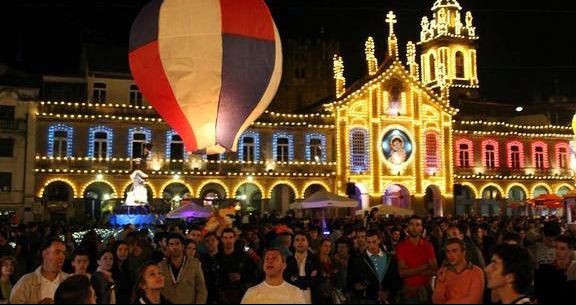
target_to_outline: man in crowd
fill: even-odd
[[[89,253],[86,251],[82,249],[77,249],[79,250],[75,250],[72,256],[71,264],[74,270],[74,275],[85,275],[89,276],[88,271],[88,269],[90,265],[90,260]]]
[[[430,282],[432,277],[436,274],[437,268],[437,263],[433,246],[427,241],[422,238],[423,230],[422,219],[416,216],[409,218],[408,227],[408,238],[397,246],[397,256],[400,276],[403,280],[403,288],[400,294],[400,303],[415,304],[426,304],[430,302],[431,292]]]
[[[482,253],[480,249],[475,245],[470,240],[466,239],[460,227],[456,225],[450,225],[446,231],[446,235],[447,239],[457,239],[461,240],[465,243],[466,249],[466,260],[474,265],[479,267],[482,271],[486,266],[486,264]],[[445,256],[446,252],[442,252],[442,259],[439,261],[444,262],[446,258]],[[445,250],[447,245],[444,245]]]
[[[384,304],[394,301],[401,282],[398,273],[398,267],[395,258],[391,255],[384,252],[380,247],[381,240],[378,235],[378,232],[374,230],[366,231],[367,251],[356,258],[350,270],[350,276],[352,288],[358,301],[363,304],[369,303],[376,304],[380,302]]]
[[[561,230],[560,225],[556,222],[552,222],[550,221],[545,224],[542,230],[543,235],[543,239],[541,243],[536,243],[531,249],[533,257],[536,259],[537,267],[538,268],[543,265],[548,264],[548,265],[553,263],[555,259],[555,239],[561,235]]]
[[[287,282],[298,287],[303,291],[307,304],[318,304],[323,303],[320,288],[320,273],[322,269],[319,258],[310,251],[309,242],[309,237],[306,233],[298,232],[294,238],[294,244],[295,254],[287,259],[287,268],[284,273],[284,277]]]
[[[256,266],[249,257],[243,250],[236,247],[237,236],[234,230],[228,228],[223,230],[222,237],[223,252],[219,254],[219,261],[222,280],[220,287],[219,295],[221,304],[239,304],[247,289],[255,284],[256,280]]]
[[[25,275],[19,280],[12,290],[10,301],[11,304],[53,304],[55,293],[58,287],[69,275],[61,271],[66,258],[66,246],[60,239],[51,239],[41,246],[42,265],[33,272]]]
[[[219,260],[218,258],[220,241],[215,233],[208,233],[204,238],[204,243],[207,252],[205,254],[201,254],[201,260],[208,293],[207,304],[217,304],[218,302],[219,287],[222,283],[221,273]]]
[[[517,245],[509,245],[505,244],[496,247],[493,252],[491,262],[486,269],[487,286],[492,292],[492,296],[493,302],[502,302],[502,304],[532,304],[528,294],[534,278],[535,262],[527,249]]]
[[[166,275],[164,288],[162,292],[164,297],[173,303],[178,304],[205,304],[207,300],[207,292],[201,265],[196,259],[186,257],[184,253],[184,238],[181,234],[174,233],[169,236],[167,241],[168,243],[169,257],[159,264],[161,272]]]
[[[277,249],[268,249],[264,255],[264,265],[265,281],[257,286],[248,289],[242,300],[241,304],[307,304],[302,290],[286,282],[283,277],[283,274],[286,269],[286,259],[283,255],[281,250]]]
[[[485,285],[484,276],[484,272],[477,266],[471,263],[467,259],[467,250],[465,242],[458,238],[448,239],[446,246],[446,259],[443,267],[438,272],[433,299],[434,304],[482,304]]]
[[[576,288],[576,281],[573,280],[576,275],[576,260],[574,252],[574,245],[572,239],[566,236],[559,236],[556,240],[555,261],[551,264],[542,264],[535,274],[535,294],[539,303],[544,304],[551,304],[562,303],[574,294],[574,288]]]

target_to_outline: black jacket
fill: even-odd
[[[303,277],[299,276],[299,268],[295,256],[287,257],[287,267],[284,273],[284,279],[289,283],[303,290],[310,289],[312,297],[312,303],[317,304],[325,304],[320,289],[322,268],[319,257],[310,252],[309,252],[306,260],[305,271],[306,276]],[[311,275],[315,272],[315,276]]]
[[[356,258],[353,263],[351,268],[349,268],[350,276],[349,275],[351,289],[359,300],[377,301],[379,298],[379,291],[381,290],[389,293],[389,299],[394,300],[396,295],[400,289],[402,282],[400,278],[396,258],[388,254],[384,253],[388,258],[388,267],[386,273],[382,282],[379,281],[377,274],[372,262],[366,253]],[[363,290],[356,290],[356,284],[362,284],[368,287]]]

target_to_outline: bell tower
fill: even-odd
[[[477,66],[477,42],[479,38],[476,34],[472,12],[467,12],[463,15],[461,6],[457,0],[436,0],[432,8],[433,18],[423,17],[421,23],[421,36],[418,44],[421,49],[421,81],[432,89],[441,91],[447,88],[450,94],[450,100],[457,101],[464,99],[475,99],[479,97],[479,84]]]

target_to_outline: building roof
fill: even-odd
[[[83,56],[85,60],[86,67],[90,73],[101,73],[109,75],[112,74],[130,74],[130,71],[128,57],[128,48],[109,45],[103,45],[89,44],[84,46]]]
[[[40,76],[32,75],[25,72],[8,66],[0,63],[0,86],[20,87],[27,88],[40,88],[42,80]]]

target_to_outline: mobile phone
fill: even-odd
[[[244,246],[244,251],[247,252],[250,250],[250,247],[247,245]]]

